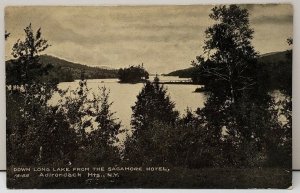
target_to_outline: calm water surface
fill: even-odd
[[[99,94],[99,87],[104,87],[104,86],[110,90],[109,98],[110,102],[113,102],[111,109],[115,114],[115,118],[118,118],[123,126],[124,127],[129,129],[132,111],[131,107],[135,104],[137,96],[143,87],[143,83],[132,84],[118,83],[118,79],[88,79],[87,82],[87,86],[92,93]],[[183,115],[188,107],[192,110],[196,110],[199,106],[200,108],[204,107],[204,103],[206,100],[206,95],[203,93],[194,93],[194,90],[200,85],[168,84],[164,85],[165,89],[166,88],[171,99],[175,104],[175,108]],[[74,90],[79,87],[78,80],[73,82],[64,82],[59,84],[58,87],[61,89],[67,89]],[[169,81],[188,80],[172,76],[160,76],[160,81]],[[58,96],[54,96],[54,100],[58,101]],[[149,80],[153,80],[154,76],[150,76]]]

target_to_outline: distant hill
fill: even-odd
[[[287,56],[289,51],[284,51],[282,52],[277,52],[269,54],[262,55],[260,58],[260,62],[262,63],[262,74],[264,77],[264,82],[265,86],[270,88],[271,89],[277,89],[284,90],[289,94],[291,95],[292,91],[292,61]]]
[[[260,84],[268,90],[272,90],[276,89],[285,90],[289,93],[291,93],[292,87],[291,88],[292,82],[292,62],[288,59],[287,55],[289,51],[283,51],[281,52],[275,52],[261,55],[259,58],[259,64],[261,65],[258,74],[255,76],[259,77]],[[185,68],[187,69],[177,70],[165,75],[166,76],[178,76],[182,78],[191,78],[196,83],[205,85],[205,80],[200,76],[195,67]]]
[[[280,52],[274,52],[266,54],[261,55],[259,59],[260,62],[267,63],[276,63],[284,61],[286,61],[286,55],[288,51],[284,51]]]
[[[40,57],[40,61],[44,64],[51,64],[55,67],[54,68],[62,70],[66,72],[71,73],[74,79],[80,79],[81,77],[81,72],[83,71],[86,79],[95,79],[112,78],[116,78],[118,70],[105,68],[93,67],[77,63],[70,62],[53,56],[47,55],[43,55],[41,56]]]
[[[264,54],[259,57],[259,62],[261,62],[267,64],[273,64],[286,61],[286,57],[287,51],[283,51],[281,52],[275,52]],[[182,78],[192,78],[193,74],[196,72],[196,68],[194,67],[189,67],[189,68],[173,71],[167,74],[164,75],[167,76],[178,76]]]
[[[167,74],[164,75],[166,76],[179,76],[181,78],[191,78],[194,72],[196,72],[196,68],[194,67],[189,67],[191,68],[181,69],[183,70],[178,70],[171,72]]]
[[[118,70],[114,69],[110,69],[107,67],[105,68],[93,67],[77,63],[72,62],[56,57],[48,55],[41,55],[40,58],[40,62],[44,65],[46,65],[51,64],[53,67],[50,71],[48,76],[55,79],[60,82],[66,82],[73,81],[76,79],[80,79],[81,77],[82,72],[84,72],[84,77],[87,79],[98,79],[113,78],[117,78],[117,74]],[[6,66],[7,70],[6,71],[8,72],[11,64],[11,60],[7,61],[6,62]]]

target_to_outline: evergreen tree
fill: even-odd
[[[137,100],[135,104],[132,108],[133,113],[131,122],[133,129],[137,131],[145,129],[150,124],[155,120],[161,121],[167,123],[175,123],[178,116],[178,112],[174,110],[175,104],[172,102],[167,94],[167,90],[163,86],[158,84],[158,82],[153,82],[147,81],[141,91],[137,97]]]
[[[163,86],[158,84],[158,82],[151,82],[147,81],[138,96],[135,104],[132,108],[133,111],[131,123],[133,131],[132,136],[127,138],[125,145],[125,158],[134,163],[163,163],[170,160],[167,157],[170,144],[169,143],[171,139],[170,135],[175,124],[178,118],[178,112],[174,110],[175,104],[171,102],[166,90]]]

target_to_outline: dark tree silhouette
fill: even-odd
[[[42,76],[48,73],[49,69],[52,68],[52,64],[46,65],[42,65],[39,60],[39,54],[50,46],[46,40],[42,38],[41,27],[34,34],[31,24],[24,29],[25,33],[25,40],[19,40],[13,45],[12,51],[12,55],[14,58],[11,65],[9,65],[6,71],[7,75],[7,84],[12,86],[17,85],[22,85],[26,90],[27,85],[31,84],[34,82],[40,81]]]
[[[120,160],[119,152],[120,152],[119,148],[116,144],[119,142],[118,135],[122,133],[121,125],[114,116],[115,113],[110,110],[112,103],[109,102],[109,91],[104,87],[98,90],[100,91],[100,98],[94,101],[98,103],[94,103],[94,107],[96,111],[95,116],[95,122],[98,124],[95,130],[92,131],[89,135],[89,149],[88,154],[89,162],[93,163],[96,165],[100,163],[108,163],[106,164],[118,163]]]
[[[77,135],[77,143],[79,147],[76,151],[77,158],[74,160],[74,164],[81,166],[90,165],[95,166],[99,164],[111,163],[116,163],[120,160],[119,149],[117,145],[118,141],[118,135],[123,132],[121,125],[114,117],[114,113],[110,110],[112,103],[109,103],[109,93],[105,87],[99,89],[101,95],[95,95],[89,96],[90,93],[85,80],[81,80],[79,84],[79,88],[71,92],[70,96],[66,97],[66,101],[62,102],[59,106],[60,106],[61,111],[65,112],[65,118],[69,123],[68,127],[73,129]]]
[[[206,89],[210,91],[210,95],[206,103],[204,108],[197,111],[198,118],[206,123],[205,125],[207,132],[211,140],[209,146],[214,147],[220,147],[216,154],[211,155],[220,158],[214,160],[225,165],[248,166],[260,165],[267,160],[267,149],[271,143],[268,139],[270,132],[277,130],[280,126],[275,113],[270,110],[274,105],[268,92],[260,83],[262,77],[259,77],[261,67],[257,63],[257,54],[251,44],[251,40],[254,32],[249,25],[249,14],[247,10],[235,5],[224,5],[213,7],[210,17],[216,22],[205,31],[207,40],[205,42],[204,50],[205,56],[197,56],[197,62],[192,62],[201,72],[202,78],[206,79],[204,80]],[[221,158],[216,155],[222,155]]]
[[[138,96],[137,95],[137,100],[135,104],[132,108],[133,111],[131,123],[134,130],[141,130],[147,127],[153,120],[157,120],[168,123],[174,123],[178,116],[178,112],[174,110],[175,104],[172,102],[167,94],[167,90],[163,86],[158,84],[158,82],[150,83],[152,82],[147,81]]]
[[[175,105],[170,99],[165,88],[157,82],[151,82],[147,81],[138,96],[135,104],[132,108],[133,111],[131,123],[133,131],[132,136],[127,139],[125,146],[125,157],[132,162],[145,163],[149,162],[153,163],[157,162],[162,164],[164,159],[162,157],[166,156],[167,149],[161,147],[168,141],[172,139],[168,133],[172,132],[172,125],[174,126],[178,117],[178,112],[174,110]],[[162,151],[159,151],[159,149],[165,151],[165,156]],[[161,127],[162,124],[165,127]],[[143,159],[139,158],[143,157]]]
[[[257,58],[257,54],[251,44],[251,40],[253,37],[253,31],[249,26],[249,14],[247,10],[235,5],[226,5],[222,6],[217,6],[212,9],[212,13],[209,15],[216,23],[209,27],[205,32],[207,40],[205,41],[204,52],[206,55],[197,57],[197,62],[192,62],[193,65],[201,68],[202,75],[206,77],[206,87],[213,92],[217,93],[218,96],[230,100],[233,104],[238,96],[239,97],[243,92],[254,88],[256,81],[251,73],[255,67]]]
[[[144,69],[143,64],[142,65],[134,66],[130,66],[129,68],[119,69],[118,73],[118,77],[120,81],[120,82],[133,83],[141,82],[147,80],[149,77],[149,73]]]
[[[59,112],[57,108],[48,106],[48,102],[57,88],[56,83],[50,82],[41,82],[41,77],[48,72],[50,66],[42,66],[39,62],[39,54],[50,46],[46,40],[42,38],[41,29],[34,33],[30,24],[25,30],[25,41],[18,40],[14,45],[12,54],[14,58],[12,67],[7,69],[6,73],[10,75],[7,79],[7,86],[6,90],[7,96],[7,137],[8,151],[11,157],[8,164],[20,163],[21,164],[27,164],[48,163],[52,161],[62,160],[62,158],[67,159],[66,152],[69,147],[69,143],[73,143],[72,136],[72,131],[65,127],[66,121],[58,119],[62,112]],[[59,136],[62,138],[57,138]]]

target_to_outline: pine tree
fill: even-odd
[[[137,131],[145,128],[155,120],[167,123],[173,123],[177,120],[178,112],[174,110],[175,104],[172,102],[167,94],[167,90],[163,86],[158,84],[158,82],[151,83],[150,81],[147,81],[141,91],[137,97],[137,100],[135,104],[132,108],[133,111],[131,123],[133,127],[133,129]]]
[[[174,110],[175,104],[170,99],[165,88],[157,82],[151,82],[147,81],[139,94],[138,94],[136,103],[132,108],[133,111],[131,123],[133,131],[132,136],[128,137],[125,146],[125,158],[134,163],[162,163],[169,160],[167,158],[169,146],[170,136],[172,129],[175,125],[178,118],[178,112]]]

